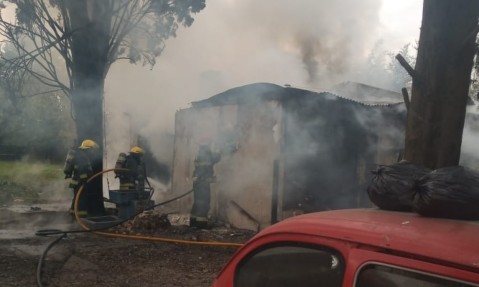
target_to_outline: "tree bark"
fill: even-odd
[[[423,15],[415,72],[418,78],[413,79],[412,92],[412,97],[408,114],[405,145],[405,159],[419,165],[434,169],[446,166],[458,165],[460,157],[462,138],[471,73],[475,51],[475,44],[479,13],[479,0],[424,0]]]
[[[91,139],[98,143],[103,151],[103,115],[104,111],[103,106],[104,83],[108,65],[108,54],[110,35],[110,29],[111,15],[107,14],[109,1],[97,0],[67,0],[67,7],[70,19],[71,30],[75,31],[72,35],[71,39],[72,67],[72,78],[73,86],[71,94],[72,103],[75,119],[75,124],[77,132],[77,140],[80,142],[85,139]],[[91,183],[96,190],[102,190],[101,177]],[[95,173],[100,172],[103,168],[103,162],[99,161],[93,168]]]

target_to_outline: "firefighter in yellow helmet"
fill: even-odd
[[[128,154],[120,153],[116,162],[115,167],[115,172],[116,176],[120,178],[120,191],[125,191],[134,190],[141,191],[145,189],[145,181],[147,180],[146,173],[146,168],[145,163],[143,157],[144,151],[141,147],[137,146],[133,146]]]
[[[70,178],[69,186],[73,191],[73,197],[70,209],[70,212],[73,213],[75,198],[80,188],[84,185],[84,189],[80,195],[78,203],[78,212],[81,217],[85,217],[90,214],[93,215],[99,215],[104,212],[103,197],[101,194],[101,202],[99,206],[98,201],[98,197],[95,191],[90,190],[86,184],[87,180],[93,175],[93,166],[101,160],[101,154],[99,154],[99,147],[97,143],[90,139],[84,139],[79,147],[72,149],[68,152],[64,167],[65,180],[66,179]]]

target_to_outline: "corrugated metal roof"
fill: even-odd
[[[396,104],[403,103],[404,99],[401,93],[396,92],[371,86],[365,84],[354,82],[343,82],[331,88],[330,92],[352,100],[371,105],[381,105]]]
[[[286,101],[290,101],[299,98],[309,97],[326,98],[336,98],[363,105],[370,106],[390,106],[402,103],[402,95],[393,92],[372,87],[361,84],[362,89],[358,89],[358,93],[354,97],[354,86],[343,85],[341,89],[336,89],[334,93],[330,92],[317,92],[288,86],[284,87],[275,84],[267,83],[255,83],[230,89],[204,100],[192,102],[192,106],[197,108],[201,107],[238,104],[252,104],[259,102],[273,100],[281,102]],[[341,93],[343,90],[344,94]]]

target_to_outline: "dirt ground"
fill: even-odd
[[[218,272],[234,253],[237,247],[209,246],[161,242],[144,240],[107,237],[89,233],[71,233],[50,248],[42,265],[41,272],[37,270],[41,256],[47,248],[58,236],[35,236],[35,231],[46,229],[79,230],[78,223],[72,220],[65,211],[48,211],[35,207],[23,206],[17,210],[7,207],[0,207],[0,283],[1,287],[14,286],[37,286],[37,275],[42,279],[42,286],[163,286],[210,286]],[[131,234],[139,236],[157,236],[183,240],[243,243],[253,236],[254,232],[223,227],[218,227],[208,230],[193,229],[181,224],[171,226],[162,218],[160,213],[156,212],[139,217],[109,231],[119,234]]]

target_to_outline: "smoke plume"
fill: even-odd
[[[191,27],[177,30],[177,38],[168,40],[164,51],[151,71],[145,67],[131,65],[126,62],[117,62],[112,66],[106,82],[106,107],[112,115],[127,112],[131,117],[117,116],[117,121],[107,123],[107,129],[124,134],[127,127],[147,138],[159,138],[163,132],[171,134],[174,130],[174,115],[177,110],[188,107],[190,102],[206,98],[233,87],[258,82],[269,82],[281,85],[288,84],[313,90],[325,90],[328,86],[349,79],[366,60],[374,44],[381,38],[388,44],[389,31],[381,19],[383,0],[351,1],[344,0],[332,1],[304,0],[298,1],[276,0],[255,1],[251,0],[207,1],[207,7],[195,17],[195,21]],[[153,145],[155,156],[161,160],[168,160],[169,156],[164,154],[160,145]],[[384,45],[386,49],[398,49],[411,40],[394,39],[397,46]],[[404,28],[413,26],[411,34],[419,32],[419,19],[414,23],[403,23]],[[115,140],[119,148],[109,152],[114,155],[120,150],[125,150],[128,145]],[[172,147],[166,147],[166,154],[172,154]],[[416,4],[416,10],[420,10],[420,4]]]

